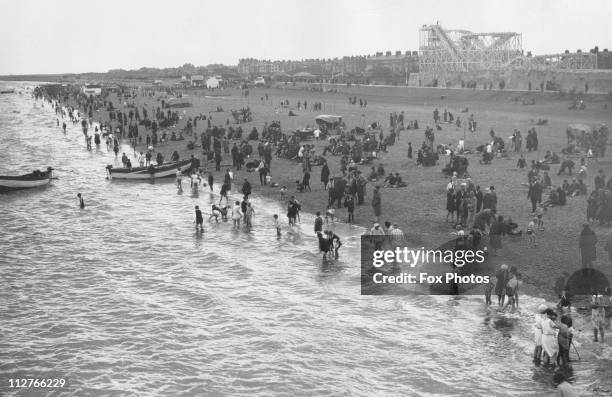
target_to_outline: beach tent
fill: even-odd
[[[288,74],[283,72],[278,72],[276,73],[275,73],[270,76],[272,80],[279,81],[285,81],[290,80],[291,76],[291,75]]]
[[[338,124],[342,122],[342,116],[334,115],[320,115],[315,118],[315,121],[318,123],[334,124]]]
[[[316,76],[310,73],[306,72],[298,72],[293,75],[294,78],[300,80],[308,80],[316,77]]]
[[[264,78],[260,76],[261,77],[257,77],[254,81],[254,85],[257,86],[265,86],[266,83]]]
[[[81,89],[82,93],[89,96],[90,95],[94,95],[96,96],[101,95],[102,91],[102,87],[101,85],[93,84],[86,84],[88,85],[84,85]]]
[[[202,75],[192,75],[191,78],[191,85],[194,86],[200,86],[204,85],[204,76]]]
[[[320,115],[315,118],[315,120],[321,131],[328,132],[339,127],[342,123],[342,116],[334,115]]]
[[[206,81],[206,87],[210,89],[213,88],[218,88],[220,83],[220,80],[215,76],[211,76],[213,77],[209,77]]]

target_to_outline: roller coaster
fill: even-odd
[[[499,32],[475,33],[465,30],[446,30],[440,24],[422,26],[419,31],[419,69],[420,73],[440,78],[462,72],[492,71],[499,70],[554,71],[595,69],[597,64],[596,54],[579,52],[573,53],[567,52],[559,54],[533,56],[529,54],[525,55],[522,46],[522,34],[514,32]]]

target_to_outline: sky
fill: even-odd
[[[125,0],[84,1],[70,0],[37,1],[29,0],[0,0],[0,75],[23,74],[105,72],[112,68],[137,69],[141,67],[175,67],[189,62],[197,66],[218,63],[237,65],[239,58],[278,59],[331,58],[344,56],[373,54],[379,51],[418,50],[418,30],[424,24],[438,23],[447,29],[465,29],[474,32],[501,32],[512,31],[522,33],[523,48],[535,54],[547,54],[580,49],[587,51],[596,45],[612,50],[612,1],[606,0],[403,0],[269,0],[259,1],[237,0],[196,1],[186,0],[159,1]]]

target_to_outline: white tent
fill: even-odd
[[[218,88],[219,86],[220,81],[217,77],[213,76],[214,77],[209,77],[206,81],[206,87],[210,89],[211,88]]]

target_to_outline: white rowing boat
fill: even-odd
[[[113,168],[111,165],[107,166],[107,171],[111,179],[140,180],[149,180],[172,176],[176,175],[177,170],[179,167],[184,174],[191,169],[191,160],[183,160],[181,161],[164,164],[160,166],[121,168]]]
[[[17,176],[0,176],[0,190],[13,190],[33,188],[45,186],[50,183],[51,179],[53,179],[53,169],[49,166],[45,172],[38,170],[28,174]]]

